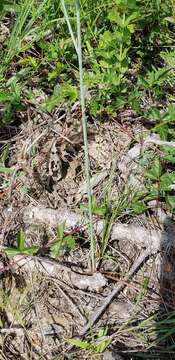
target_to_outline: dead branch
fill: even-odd
[[[84,327],[78,337],[84,337],[84,336],[91,327],[97,322],[114,298],[125,288],[126,284],[134,274],[134,273],[138,271],[141,266],[146,260],[148,258],[152,255],[148,249],[147,249],[138,257],[127,274],[117,287],[114,288],[112,292],[108,295],[106,299],[98,310],[95,310],[89,321]]]

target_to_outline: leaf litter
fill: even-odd
[[[28,358],[29,354],[34,359],[52,359],[54,355],[61,357],[61,353],[68,353],[72,351],[76,359],[86,357],[86,351],[73,351],[65,339],[85,336],[92,325],[95,334],[99,329],[107,327],[113,341],[112,349],[118,349],[123,356],[128,349],[142,350],[145,346],[142,338],[138,336],[138,330],[132,333],[129,329],[133,323],[142,322],[160,308],[165,280],[171,290],[164,301],[167,307],[171,308],[174,300],[172,296],[175,270],[173,260],[175,226],[173,220],[167,210],[157,208],[157,204],[150,201],[151,211],[150,218],[143,214],[130,217],[124,208],[112,225],[106,254],[99,264],[96,274],[89,273],[89,250],[87,246],[87,219],[79,208],[80,203],[85,202],[87,198],[84,175],[83,160],[83,147],[78,104],[75,111],[60,106],[53,114],[39,112],[31,108],[25,126],[21,125],[20,133],[15,138],[15,145],[11,149],[8,165],[10,169],[17,169],[12,182],[12,172],[6,173],[6,181],[9,181],[10,193],[5,191],[5,179],[3,178],[1,209],[1,247],[15,246],[14,240],[18,229],[24,228],[27,246],[37,245],[40,249],[35,256],[22,254],[6,259],[2,254],[0,274],[2,279],[1,290],[1,342],[6,354],[10,353],[15,357]],[[147,137],[147,131],[139,121],[136,125],[122,126],[117,119],[113,119],[109,124],[94,125],[89,123],[88,128],[93,192],[97,199],[104,199],[108,190],[112,172],[112,197],[118,199],[119,194],[128,187],[128,198],[130,194],[130,189],[139,185],[139,190],[145,191],[144,174],[141,162],[147,162],[154,153],[158,137],[154,142]],[[56,236],[56,226],[65,222],[65,231],[69,234],[76,234],[77,241],[75,249],[64,253],[59,258],[51,256],[49,249]],[[99,245],[104,228],[104,221],[98,216],[94,214],[94,227]]]

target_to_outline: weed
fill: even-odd
[[[92,213],[95,215],[101,216],[105,216],[107,214],[108,210],[106,205],[104,204],[103,206],[103,204],[99,206],[97,203],[97,200],[95,196],[93,194],[92,196]],[[80,204],[80,208],[81,210],[86,212],[88,211],[88,207],[87,204]]]
[[[112,340],[108,335],[107,337],[107,329],[101,329],[96,337],[94,336],[93,335],[93,339],[89,341],[85,340],[76,339],[70,339],[66,340],[72,345],[75,346],[80,349],[87,350],[89,351],[89,355],[92,354],[92,355],[95,354],[103,353],[110,344]]]
[[[57,257],[57,256],[61,256],[67,251],[73,250],[75,247],[75,237],[72,235],[65,235],[65,223],[61,224],[60,223],[57,227],[57,237],[56,241],[54,241],[50,247],[51,254]]]
[[[162,163],[159,157],[157,155],[152,162],[152,163],[150,167],[145,173],[145,177],[150,181],[148,187],[148,193],[146,197],[146,200],[150,199],[165,200],[170,207],[174,209],[175,204],[174,200],[174,196],[171,196],[171,192],[172,188],[170,188],[174,185],[175,181],[175,173],[173,172],[169,172],[164,170]]]
[[[26,247],[25,244],[26,240],[26,236],[23,230],[22,229],[18,232],[17,239],[17,247],[7,247],[3,248],[4,252],[9,256],[13,256],[21,254],[32,255],[38,252],[39,248],[39,246],[34,245],[30,247]]]
[[[156,122],[156,123],[152,130],[154,132],[155,132],[159,134],[161,139],[164,140],[173,140],[175,137],[174,122],[175,112],[175,108],[174,104],[171,104],[165,112],[161,112],[158,109],[154,108],[150,110],[149,109],[148,116],[151,118],[157,121]]]

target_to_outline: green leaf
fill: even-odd
[[[56,241],[52,244],[50,248],[51,252],[52,255],[58,257],[56,256],[60,256],[62,253],[62,244],[63,246],[62,240],[60,241]]]
[[[163,174],[160,178],[160,190],[165,191],[169,191],[171,190],[170,186],[174,184],[175,184],[175,173],[167,173],[167,172]]]
[[[26,66],[28,65],[31,66],[35,71],[39,65],[39,62],[37,58],[30,56],[23,58],[18,61],[18,62],[20,65],[24,65]]]
[[[132,14],[126,18],[125,22],[127,26],[133,22],[133,21],[138,20],[139,16],[140,16],[139,12],[135,12],[137,11],[133,12],[132,13]]]
[[[15,248],[12,247],[8,247],[3,249],[6,254],[6,255],[12,257],[10,256],[15,256],[20,254],[22,253],[18,250],[20,249],[18,249],[14,247]]]
[[[64,241],[67,246],[70,250],[73,250],[75,247],[75,237],[71,235],[68,235],[64,237]]]
[[[96,345],[95,346],[95,351],[98,353],[103,353],[109,345],[111,343],[112,339],[108,338],[109,339],[105,339],[101,341]]]
[[[150,188],[148,193],[144,198],[145,201],[150,201],[158,198],[160,194],[159,195],[159,190],[157,188],[151,187],[151,191]]]
[[[149,85],[147,81],[141,76],[138,78],[138,85],[141,85],[146,88],[149,88]]]
[[[166,121],[167,120],[171,122],[172,121],[174,125],[175,115],[175,105],[171,104],[168,106],[168,110],[164,117]]]
[[[174,24],[175,24],[175,16],[173,17],[167,17],[164,19],[171,23]]]
[[[142,112],[141,111],[141,107],[140,100],[136,98],[131,100],[131,105],[134,111],[138,113]]]
[[[169,155],[165,155],[164,158],[164,160],[173,163],[171,164],[175,164],[175,156],[170,154]]]
[[[23,230],[24,229],[20,229],[17,236],[17,249],[21,252],[24,250],[25,246],[26,236]]]
[[[39,250],[39,246],[33,246],[25,248],[21,251],[17,248],[9,247],[3,249],[6,254],[11,257],[11,256],[15,256],[20,254],[33,255]]]
[[[96,116],[99,109],[99,105],[98,101],[97,101],[94,99],[92,99],[91,103],[90,101],[90,105],[91,113],[95,116]]]
[[[142,213],[146,210],[146,207],[142,202],[138,201],[136,202],[135,202],[131,205],[131,209],[132,209],[134,213],[138,215]]]
[[[125,97],[123,96],[118,96],[116,100],[115,101],[115,105],[117,109],[119,109],[123,108],[126,104],[127,102]]]
[[[65,227],[65,223],[67,222],[63,222],[63,223],[57,225],[57,230],[56,228],[58,238],[60,239],[58,240],[62,240],[64,236]]]
[[[126,58],[128,50],[130,49],[128,48],[124,48],[126,49],[122,49],[124,50],[118,54],[116,52],[116,57],[119,62],[121,62]]]
[[[93,214],[102,216],[106,214],[108,210],[106,206],[97,206],[97,201],[95,196],[93,194],[92,199],[92,212]],[[88,205],[86,204],[80,204],[80,209],[86,212],[88,212]]]
[[[91,200],[92,198],[91,202],[92,204],[92,208],[95,208],[97,205],[97,201],[95,195],[92,195]]]
[[[113,32],[112,34],[108,29],[107,31],[103,31],[105,32],[100,36],[99,47],[99,48],[104,49],[110,45],[114,38],[113,36]]]
[[[164,154],[163,158],[164,160],[172,163],[173,165],[175,162],[175,148],[171,148],[170,146],[162,146],[162,149]]]
[[[74,236],[70,235],[65,236],[63,235],[62,239],[56,241],[51,245],[50,249],[53,256],[62,256],[65,252],[67,250],[73,250],[75,247],[75,240]]]
[[[129,24],[127,27],[127,28],[130,32],[132,34],[135,32],[136,26],[135,24]]]
[[[97,336],[98,338],[99,339],[107,335],[108,330],[107,326],[106,328],[100,328]]]
[[[16,169],[11,168],[3,167],[5,166],[0,166],[0,173],[13,174],[15,170]]]
[[[92,209],[93,213],[93,214],[101,216],[103,216],[107,213],[107,209],[108,210],[106,206],[101,206],[103,207],[96,207]]]
[[[68,342],[72,345],[82,349],[87,349],[85,350],[90,349],[91,349],[91,344],[84,340],[74,339],[67,339]]]
[[[160,177],[162,172],[162,168],[160,160],[157,156],[153,161],[152,166],[147,172],[146,170],[145,176],[153,180],[159,180]]]
[[[24,248],[22,251],[22,253],[27,255],[31,255],[31,256],[37,253],[39,249],[39,246],[35,245],[32,245],[34,246]]]
[[[158,124],[153,128],[153,132],[155,132],[159,134],[161,139],[163,140],[167,140],[169,132],[169,125],[165,123],[162,123],[164,122]]]
[[[172,67],[175,68],[175,50],[168,52],[160,52],[160,55],[167,64]]]
[[[170,208],[172,212],[175,210],[175,196],[167,195],[166,197],[166,201]]]
[[[60,85],[56,85],[53,92],[53,95],[52,95],[46,100],[45,105],[47,111],[51,111],[54,107],[60,103],[61,103],[67,99],[71,104],[75,102],[78,97],[78,92],[77,87],[67,83],[67,84]]]
[[[121,27],[123,26],[123,20],[120,16],[116,9],[112,10],[110,10],[108,14],[108,18],[111,22],[115,22],[117,24]]]
[[[80,209],[83,211],[88,212],[89,211],[88,206],[88,205],[84,203],[85,204],[80,204]]]
[[[159,109],[155,108],[153,108],[149,110],[148,114],[149,118],[152,118],[157,120],[161,120],[162,118],[162,116]]]
[[[12,99],[13,99],[13,98],[12,94],[5,92],[0,92],[0,101],[8,101]]]

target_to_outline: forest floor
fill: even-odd
[[[94,235],[97,243],[96,266],[95,274],[90,271],[87,219],[79,206],[87,201],[86,186],[83,164],[83,147],[79,106],[78,102],[73,108],[59,107],[53,115],[46,113],[38,113],[32,108],[28,108],[19,127],[4,127],[3,141],[9,144],[10,153],[9,164],[10,172],[0,174],[6,186],[1,193],[1,221],[3,248],[1,263],[1,343],[4,359],[18,359],[105,358],[101,353],[108,345],[116,353],[113,358],[119,353],[126,359],[138,358],[144,354],[148,360],[147,350],[151,355],[156,354],[157,345],[160,341],[159,357],[164,353],[162,327],[171,333],[169,323],[174,315],[174,243],[175,225],[171,214],[157,201],[150,201],[144,214],[132,214],[128,206],[140,190],[144,192],[143,162],[149,162],[149,157],[152,152],[157,151],[157,145],[148,141],[157,139],[155,135],[150,135],[144,124],[144,119],[133,119],[134,115],[131,110],[124,111],[118,117],[103,125],[95,123],[88,124],[93,193],[99,205],[93,217],[94,225]],[[100,315],[95,327],[90,325],[90,335],[84,334],[85,340],[76,340],[80,350],[70,349],[71,338],[76,338],[82,331],[83,327],[104,303],[115,288],[124,280],[124,287]],[[116,200],[112,224],[100,214],[104,207],[103,198]],[[14,241],[21,228],[25,235],[25,249],[14,248]],[[130,279],[125,279],[131,267],[146,250],[145,258]],[[59,225],[65,222],[64,237],[60,240]],[[164,318],[159,319],[164,308]],[[35,153],[30,152],[35,144]],[[165,309],[169,315],[167,320]],[[110,230],[109,235],[105,235]]]
[[[175,110],[174,103],[163,96],[154,96],[149,87],[141,93],[139,112],[129,102],[109,113],[114,94],[103,109],[95,112],[96,102],[92,107],[91,91],[87,94],[86,112],[92,195],[93,245],[89,238],[88,200],[84,161],[84,145],[81,119],[82,115],[77,87],[65,85],[63,97],[57,99],[55,89],[57,80],[64,84],[64,72],[71,77],[74,68],[64,68],[69,48],[57,63],[55,40],[56,35],[47,32],[41,39],[24,38],[23,51],[15,53],[9,39],[15,14],[19,12],[18,7],[3,16],[0,22],[1,31],[0,49],[8,55],[10,60],[1,71],[0,112],[0,269],[0,360],[11,360],[101,359],[106,360],[175,359],[175,242],[174,202],[175,178],[174,168],[175,158],[174,125]],[[130,72],[127,79],[128,91],[136,76]],[[63,63],[63,76],[57,68]]]

